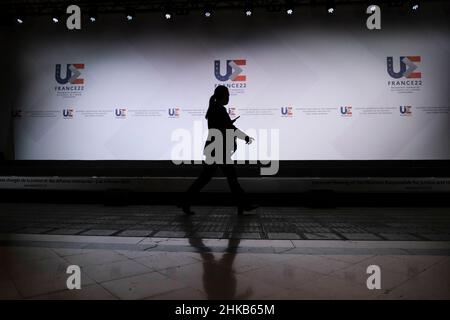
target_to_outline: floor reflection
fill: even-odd
[[[208,299],[249,299],[253,293],[252,287],[248,287],[243,293],[237,294],[237,282],[236,275],[233,269],[233,264],[236,257],[238,247],[241,239],[233,238],[228,239],[228,244],[223,253],[218,253],[214,254],[210,248],[206,246],[202,238],[198,237],[196,233],[196,229],[190,217],[185,217],[182,225],[186,228],[186,232],[191,235],[189,239],[189,244],[196,249],[202,258],[203,270],[203,287]],[[234,228],[231,234],[237,234]],[[218,254],[222,257],[217,258]]]

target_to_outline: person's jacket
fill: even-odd
[[[224,162],[228,158],[235,152],[237,148],[236,137],[240,139],[248,141],[247,135],[236,127],[230,117],[225,107],[221,106],[223,105],[216,104],[209,110],[207,122],[209,131],[207,140],[205,144],[205,149],[209,145],[215,140],[213,135],[216,134],[210,129],[215,129],[220,131],[222,135],[223,139],[223,150]],[[233,130],[234,136],[233,142],[228,145],[227,140],[227,129]],[[215,157],[215,151],[211,152],[211,156]]]

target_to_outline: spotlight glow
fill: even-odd
[[[172,16],[170,13],[166,13],[165,15],[165,19],[169,20],[170,18],[171,20]]]
[[[252,11],[250,10],[246,10],[245,14],[247,15],[245,16],[249,16],[248,17],[252,15]]]
[[[126,20],[129,21],[133,20],[133,16],[129,14],[127,15],[126,16]]]
[[[211,12],[207,11],[204,13],[204,16],[208,18],[211,17]]]
[[[370,8],[371,12],[375,12],[376,10],[376,6],[372,5]]]
[[[335,9],[331,7],[327,9],[327,11],[329,14],[333,14],[335,11]]]
[[[419,5],[418,4],[414,4],[412,7],[412,10],[416,10],[415,11],[419,9]]]
[[[56,17],[53,17],[52,19],[53,23],[58,23],[59,21],[60,20]]]
[[[93,16],[92,15],[89,19],[91,23],[92,21],[92,23],[96,22],[96,18]]]
[[[17,23],[22,24],[23,22],[24,21],[20,18],[18,18],[16,19]]]
[[[292,15],[294,11],[292,10],[294,9],[287,9],[286,12],[288,15]]]

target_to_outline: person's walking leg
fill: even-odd
[[[192,197],[197,193],[201,191],[201,190],[211,179],[216,169],[217,165],[213,164],[207,165],[209,164],[204,163],[202,171],[198,178],[194,181],[185,194],[183,201],[182,207],[183,211],[187,214],[195,214],[190,209]]]
[[[225,176],[226,176],[230,189],[234,196],[236,196],[238,200],[245,194],[244,190],[243,190],[238,181],[236,172],[235,167],[233,164],[225,164],[220,166],[221,169]]]
[[[216,165],[214,164],[204,164],[203,167],[201,174],[199,176],[192,184],[187,190],[187,194],[191,194],[199,192],[211,179],[216,169]]]
[[[244,210],[250,211],[257,207],[251,205],[246,196],[245,192],[240,185],[238,181],[236,172],[234,164],[227,164],[219,166],[226,177],[231,191],[234,195],[236,204],[238,208],[238,214],[242,215]]]

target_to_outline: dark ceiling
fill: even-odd
[[[0,12],[8,14],[19,12],[28,15],[42,15],[51,14],[57,10],[63,10],[69,5],[76,4],[83,8],[94,9],[101,13],[110,12],[121,12],[132,9],[136,11],[160,11],[169,7],[176,14],[185,14],[195,10],[202,10],[207,7],[213,10],[232,9],[243,9],[247,6],[254,8],[261,8],[271,11],[280,11],[284,9],[288,6],[296,7],[301,6],[324,6],[333,2],[337,6],[351,4],[379,4],[393,6],[399,6],[406,5],[413,0],[251,0],[164,0],[132,0],[128,1],[118,0],[113,1],[101,0],[82,1],[70,0],[0,0]],[[427,0],[427,2],[431,2],[435,0]]]

